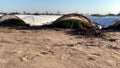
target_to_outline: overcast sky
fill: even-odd
[[[24,12],[22,11],[31,12],[44,12],[46,11],[56,13],[54,12],[61,11],[63,13],[72,13],[76,12],[83,13],[87,13],[91,14],[96,13],[105,14],[110,12],[111,13],[118,14],[116,13],[120,12],[120,0],[0,0],[0,12]]]

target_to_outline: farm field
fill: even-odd
[[[66,32],[70,30],[58,29],[45,29],[31,30],[27,30],[11,29],[7,27],[0,27],[0,68],[120,68],[120,37],[120,32],[118,31],[112,31],[110,30],[105,32],[106,37],[102,38],[94,37],[87,37],[80,35],[79,36],[75,35],[67,34]]]

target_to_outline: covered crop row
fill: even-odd
[[[86,16],[81,15],[77,14],[73,14],[75,13],[71,14],[67,14],[62,16],[46,15],[37,15],[39,16],[31,15],[18,15],[14,16],[16,15],[7,14],[0,16],[0,25],[4,25],[11,26],[11,25],[20,26],[28,25],[29,24],[31,26],[38,26],[47,25],[51,25],[55,27],[64,28],[86,28],[84,29],[91,27],[95,27],[93,26],[98,25],[102,27],[103,28],[119,28],[120,26],[120,17],[116,16],[112,16],[112,17],[110,16],[102,17]]]

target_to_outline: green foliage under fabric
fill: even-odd
[[[53,26],[61,28],[87,28],[91,27],[90,24],[89,24],[86,22],[78,20],[66,20],[58,22],[54,24],[53,25]]]
[[[24,22],[24,21],[16,19],[8,19],[10,20],[6,20],[0,23],[0,25],[5,26],[25,26],[29,25]]]

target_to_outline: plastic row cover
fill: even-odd
[[[87,16],[92,22],[98,25],[102,26],[102,28],[106,28],[115,24],[116,24],[116,22],[120,21],[120,17],[118,16],[112,16],[100,17],[88,16]]]
[[[62,16],[48,15],[37,15],[39,16],[33,15],[15,15],[17,16],[11,15],[7,15],[3,17],[0,19],[0,21],[4,21],[4,20],[12,18],[17,18],[18,17],[24,21],[28,24],[33,25],[41,25],[53,23],[51,22],[54,21],[60,17]],[[89,16],[85,16],[90,20],[92,20],[90,21],[98,25],[99,25],[103,28],[106,28],[115,24],[116,24],[116,22],[120,21],[120,16],[111,16],[101,17]]]
[[[47,24],[45,25],[52,23],[52,21],[54,21],[61,16],[51,15],[2,15],[4,16],[0,15],[1,16],[3,17],[0,18],[0,22],[5,21],[3,20],[14,19],[19,18],[28,24],[30,24],[32,26],[39,26],[44,25]]]
[[[49,15],[37,15],[39,16],[33,15],[15,15],[17,16],[27,23],[31,25],[32,26],[36,25],[40,26],[45,24],[49,24],[53,21],[54,21],[61,16]]]

